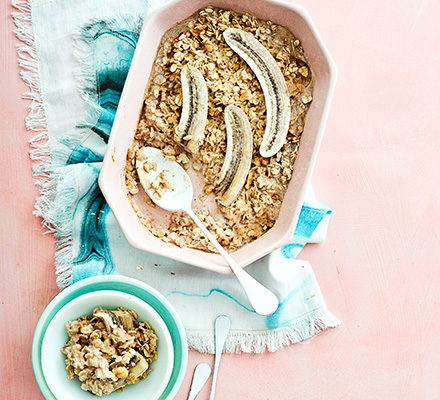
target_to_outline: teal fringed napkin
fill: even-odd
[[[142,24],[144,13],[158,5],[146,0],[84,0],[79,2],[73,0],[45,1],[14,1],[18,12],[14,14],[18,36],[24,44],[17,49],[22,76],[31,88],[26,97],[32,100],[27,126],[38,132],[32,142],[31,156],[35,163],[34,174],[40,177],[41,195],[37,200],[35,213],[43,218],[43,223],[57,239],[56,267],[60,289],[86,277],[102,274],[122,274],[143,280],[163,293],[174,306],[182,319],[188,335],[189,346],[200,351],[214,352],[213,323],[219,313],[230,315],[232,326],[226,351],[261,352],[267,350],[274,351],[286,345],[306,339],[328,328],[337,326],[340,322],[327,309],[310,264],[294,259],[307,242],[324,240],[331,211],[309,193],[304,204],[292,243],[247,267],[249,272],[278,295],[281,304],[276,313],[267,317],[256,315],[233,275],[224,276],[134,249],[126,241],[99,189],[97,180],[117,106]]]

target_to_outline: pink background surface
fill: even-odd
[[[439,162],[440,136],[440,80],[439,76],[440,2],[436,0],[337,2],[304,0],[297,2],[309,11],[339,69],[338,83],[318,161],[312,179],[317,197],[334,209],[326,243],[307,246],[300,257],[310,261],[330,310],[342,320],[342,325],[305,343],[293,345],[270,355],[223,355],[216,393],[218,399],[286,400],[337,399],[440,399],[440,171]],[[32,334],[43,310],[58,292],[55,282],[53,236],[44,234],[39,220],[32,213],[38,190],[32,177],[28,140],[35,134],[25,130],[24,120],[29,102],[20,98],[28,87],[20,80],[16,59],[11,8],[8,1],[0,0],[0,192],[0,314],[2,325],[0,339],[0,399],[43,399],[33,376],[30,359]],[[186,399],[195,365],[203,361],[213,365],[214,356],[190,352],[187,374],[176,399]],[[197,399],[209,399],[210,379]]]

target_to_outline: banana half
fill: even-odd
[[[240,29],[234,28],[228,28],[223,33],[226,42],[249,66],[257,77],[263,91],[265,98],[267,122],[261,145],[259,150],[262,157],[271,157],[279,151],[283,145],[287,135],[289,127],[291,110],[289,97],[287,93],[287,86],[283,75],[275,60],[266,48],[251,34]]]
[[[253,149],[253,137],[249,121],[244,112],[239,108],[230,104],[225,110],[225,119],[227,138],[227,144],[225,158],[216,185],[217,199],[221,205],[228,206],[233,202],[243,187],[250,169],[251,165]]]
[[[180,120],[175,132],[174,139],[179,142],[184,142],[188,150],[192,153],[197,153],[200,145],[203,142],[208,110],[208,92],[206,83],[202,74],[198,69],[187,64],[182,69],[181,74],[182,96],[182,111]]]

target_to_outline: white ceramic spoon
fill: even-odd
[[[215,396],[215,391],[216,385],[219,366],[221,357],[226,339],[230,329],[231,324],[231,320],[225,315],[221,315],[216,318],[215,323],[215,360],[213,376],[211,390],[209,400],[214,400]]]
[[[207,229],[191,209],[191,205],[193,197],[193,187],[190,178],[181,166],[176,162],[171,161],[164,157],[161,151],[155,148],[149,147],[144,147],[139,150],[140,155],[136,165],[140,182],[152,200],[161,208],[171,211],[184,211],[191,217],[204,234],[211,242],[229,265],[241,284],[247,295],[254,310],[261,315],[269,315],[274,313],[278,307],[279,303],[278,299],[275,295],[246,272],[233,260]],[[154,194],[156,190],[149,188],[148,181],[153,182],[162,171],[166,171],[166,177],[174,190],[168,189],[158,198]],[[139,161],[147,158],[149,163],[154,163],[156,166],[155,170],[151,169],[147,173],[143,167],[144,161]]]
[[[211,367],[206,363],[201,363],[196,366],[193,377],[189,395],[187,400],[194,400],[197,396],[209,377],[211,373]]]

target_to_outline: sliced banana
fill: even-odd
[[[287,93],[287,86],[283,75],[275,60],[266,48],[251,34],[240,29],[234,28],[230,28],[225,30],[223,34],[227,43],[249,66],[253,71],[259,81],[265,97],[266,113],[267,118],[265,131],[259,151],[262,157],[271,157],[280,150],[283,145],[287,135],[289,127],[291,110],[289,97]]]
[[[202,74],[198,69],[187,64],[182,69],[181,74],[182,96],[182,112],[178,127],[176,127],[174,139],[179,142],[185,141],[187,149],[193,154],[197,152],[201,143],[203,142],[208,110],[208,93],[206,83]]]
[[[227,144],[225,158],[216,185],[217,199],[221,205],[228,206],[233,202],[243,187],[250,169],[252,159],[253,145],[253,138],[249,121],[244,112],[239,108],[230,104],[225,110],[225,119],[227,138]]]

